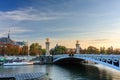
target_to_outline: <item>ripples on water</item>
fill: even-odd
[[[68,65],[38,65],[22,66],[0,66],[0,73],[22,73],[27,72],[25,73],[32,72],[43,72],[49,75],[46,75],[51,78],[53,79],[51,80],[120,80],[120,71],[115,70],[101,65],[95,64],[94,66],[90,65],[81,65],[72,64]]]

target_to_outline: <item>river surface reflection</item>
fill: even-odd
[[[7,73],[21,73],[36,72],[43,72],[49,77],[53,79],[51,80],[120,80],[120,71],[115,70],[101,65],[95,64],[94,66],[92,65],[76,65],[70,64],[72,65],[38,65],[22,66],[0,66],[0,74]]]

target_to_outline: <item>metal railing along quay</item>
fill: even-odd
[[[12,73],[8,74],[0,74],[0,80],[50,80],[44,75],[46,74],[39,72],[35,72],[37,73],[14,73],[10,74]]]

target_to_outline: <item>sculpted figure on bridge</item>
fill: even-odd
[[[79,44],[79,41],[77,39],[76,44]]]
[[[46,55],[49,56],[50,54],[49,49],[50,41],[49,43],[49,38],[46,38]]]
[[[46,38],[46,42],[49,42],[49,38]]]
[[[80,52],[80,45],[78,39],[76,42],[76,53],[79,54]]]

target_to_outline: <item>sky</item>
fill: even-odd
[[[18,41],[28,41],[31,45],[31,43],[36,42],[40,43],[44,48],[45,46],[45,39],[48,38],[50,39],[50,48],[54,47],[57,43],[60,45],[66,46],[68,48],[75,48],[76,40],[79,40],[80,45],[82,48],[86,48],[91,45],[99,48],[104,46],[107,47],[113,46],[115,48],[120,48],[120,0],[0,0],[0,37],[6,37],[8,33],[9,29],[10,31],[10,35],[13,40]]]

